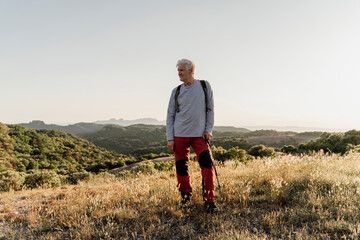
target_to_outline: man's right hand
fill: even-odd
[[[168,141],[167,145],[169,150],[173,152],[174,152],[174,140],[168,140]]]

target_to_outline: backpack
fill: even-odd
[[[208,104],[207,89],[206,85],[205,80],[200,80],[200,82],[202,86],[204,93],[205,97],[206,109],[206,113],[208,113],[210,109],[208,108],[209,102]],[[182,84],[178,86],[175,94],[175,111],[177,112],[181,111],[179,109],[179,105],[177,100],[178,98],[179,92],[180,94],[180,89]]]

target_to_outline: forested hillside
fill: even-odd
[[[66,126],[62,126],[51,124],[46,124],[41,121],[33,121],[29,123],[20,125],[36,129],[48,129],[59,130],[74,134],[85,138],[96,145],[121,154],[130,154],[134,156],[139,156],[147,154],[171,154],[166,145],[166,129],[164,125],[150,125],[140,124],[128,126],[112,125],[104,125],[92,123],[78,123]],[[303,133],[289,132],[281,132],[273,130],[261,130],[251,131],[247,129],[228,126],[214,126],[212,145],[226,149],[230,149],[236,147],[247,150],[253,146],[261,144],[269,147],[280,148],[286,145],[292,145],[296,147],[300,144],[313,140],[320,136],[323,132],[307,132]]]
[[[18,124],[28,128],[32,128],[38,130],[53,130],[64,131],[64,132],[81,136],[85,134],[96,132],[100,130],[105,126],[103,125],[92,123],[86,123],[82,122],[65,126],[58,125],[54,124],[47,124],[43,121],[35,120],[36,121],[32,121],[29,123],[24,123]]]
[[[146,125],[141,124],[125,127],[114,125],[108,125],[104,127],[99,131],[95,133],[84,135],[84,137],[98,146],[121,153],[126,154],[132,153],[136,149],[147,147],[149,148],[154,147],[160,147],[162,151],[166,151],[166,133],[165,126]]]
[[[53,170],[60,174],[67,174],[75,172],[85,171],[84,170],[93,172],[106,171],[113,168],[125,165],[126,161],[130,162],[135,160],[127,156],[115,153],[100,147],[96,146],[92,143],[82,138],[59,131],[49,130],[39,130],[31,129],[18,125],[6,125],[0,123],[0,170],[12,169],[21,172],[29,172],[40,169],[44,169]]]

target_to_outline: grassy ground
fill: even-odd
[[[313,156],[281,156],[271,159],[256,160],[245,165],[230,161],[217,167],[225,199],[217,199],[220,212],[214,215],[207,214],[202,205],[200,171],[196,162],[191,163],[190,170],[194,193],[189,211],[180,210],[179,203],[180,197],[176,187],[175,170],[161,172],[145,167],[143,172],[123,174],[119,177],[105,175],[77,185],[51,189],[26,190],[18,192],[2,193],[0,197],[0,239],[360,239],[360,154],[350,154],[345,156],[317,154]]]

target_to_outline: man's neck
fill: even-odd
[[[184,81],[185,86],[189,86],[193,84],[195,80],[193,77]]]

